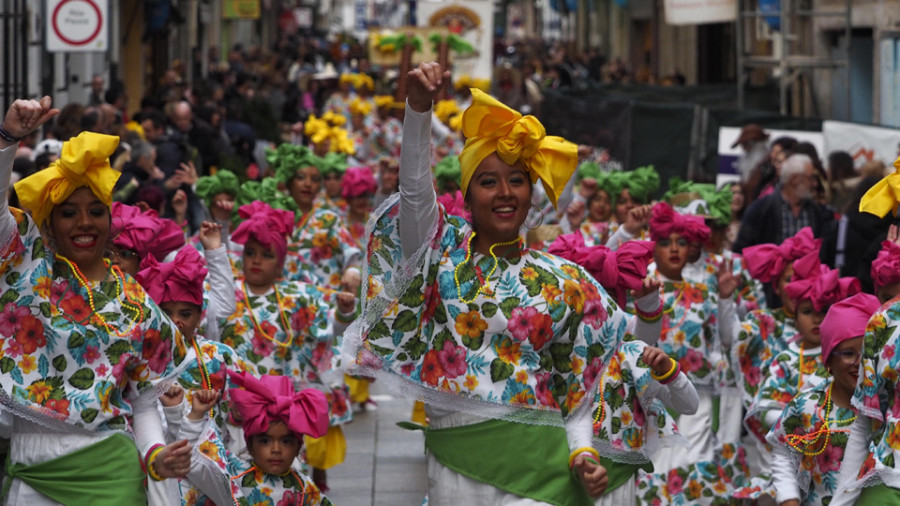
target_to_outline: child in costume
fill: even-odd
[[[110,206],[113,232],[112,244],[108,246],[106,256],[125,273],[134,276],[140,268],[141,261],[149,256],[153,256],[158,262],[162,262],[168,254],[181,248],[185,243],[184,232],[174,221],[164,218],[160,218],[154,210],[143,211],[137,207],[127,205],[114,201]]]
[[[767,437],[773,448],[772,474],[779,504],[814,505],[828,505],[838,486],[838,478],[852,424],[856,418],[856,410],[850,406],[856,385],[864,335],[869,319],[881,307],[877,298],[869,294],[859,293],[831,306],[821,324],[822,350],[825,366],[833,378],[796,395],[787,405]]]
[[[218,454],[204,447],[217,439],[217,433],[207,428],[209,411],[218,401],[219,392],[212,390],[199,390],[193,395],[191,411],[185,416],[182,432],[196,449],[188,478],[200,488],[213,503],[243,506],[274,506],[278,505],[331,506],[330,502],[308,476],[293,469],[293,465],[300,454],[304,437],[320,437],[326,432],[328,423],[328,407],[324,394],[314,388],[296,392],[290,379],[284,376],[263,376],[258,379],[248,373],[230,373],[231,380],[238,388],[229,389],[234,411],[242,421],[250,463],[233,459],[225,460]]]
[[[228,319],[222,331],[222,342],[230,346],[261,375],[283,375],[291,377],[299,388],[312,386],[328,393],[331,412],[331,428],[325,440],[307,443],[307,459],[314,468],[314,478],[325,488],[325,470],[343,462],[347,445],[340,426],[352,419],[340,373],[333,367],[337,352],[335,337],[342,332],[355,313],[355,295],[344,292],[336,294],[337,311],[329,308],[322,288],[301,282],[279,281],[286,255],[288,235],[293,224],[293,213],[274,209],[259,201],[240,207],[239,215],[245,219],[231,236],[234,241],[244,245],[243,262],[244,278],[237,281],[237,310]]]
[[[900,231],[896,225],[891,225],[888,232],[888,239],[882,242],[882,248],[871,266],[871,275],[876,295],[881,303],[885,303],[891,300],[900,293]]]

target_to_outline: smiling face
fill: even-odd
[[[297,170],[297,171],[289,183],[289,191],[291,196],[302,211],[306,212],[310,210],[316,197],[321,189],[322,185],[322,177],[317,168],[310,166]]]
[[[195,332],[199,325],[201,317],[201,308],[195,304],[183,301],[171,301],[160,304],[160,308],[166,313],[182,334],[189,339],[193,339]]]
[[[664,238],[656,242],[654,249],[656,265],[658,271],[667,278],[673,280],[678,280],[682,279],[682,271],[687,262],[690,248],[687,240],[677,233],[671,233],[668,238]]]
[[[856,388],[859,372],[859,366],[863,341],[863,336],[859,336],[840,343],[833,349],[829,357],[826,357],[826,366],[831,373],[834,379],[835,386],[845,390],[845,392],[852,393]]]
[[[248,442],[248,450],[254,462],[263,472],[273,475],[279,475],[289,471],[292,463],[299,453],[301,448],[301,443],[299,437],[290,431],[284,423],[279,421],[270,421],[268,429],[265,433],[252,435]]]
[[[57,248],[57,253],[75,263],[84,274],[93,279],[105,278],[106,268],[103,260],[108,241],[111,221],[109,208],[95,196],[89,188],[82,187],[75,190],[69,198],[54,207],[50,213],[49,228]]]
[[[797,305],[796,327],[801,337],[804,346],[810,348],[820,346],[821,342],[821,335],[820,326],[826,314],[824,311],[816,311],[810,300],[801,300]]]
[[[248,287],[259,293],[267,291],[282,274],[284,258],[279,258],[274,249],[263,245],[253,237],[249,237],[243,249],[243,268],[245,281]]]
[[[612,206],[609,194],[606,190],[598,189],[589,202],[589,220],[593,222],[608,222],[612,215]]]
[[[481,238],[490,243],[505,242],[515,240],[519,235],[520,228],[524,222],[530,209],[531,185],[524,165],[518,160],[515,165],[507,165],[493,152],[481,162],[470,180],[465,198],[467,211],[471,212],[473,228]]]

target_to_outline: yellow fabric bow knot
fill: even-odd
[[[520,159],[526,168],[533,183],[540,179],[552,204],[556,207],[558,198],[577,167],[577,146],[560,137],[548,136],[542,124],[533,115],[523,116],[480,90],[472,88],[471,92],[473,97],[472,105],[462,114],[462,129],[467,141],[459,156],[461,167],[461,188],[464,195],[474,172],[483,159],[495,151],[504,163],[512,165]]]
[[[23,208],[30,211],[36,224],[40,227],[49,216],[54,206],[64,202],[78,187],[88,187],[97,198],[107,206],[111,206],[113,189],[121,173],[111,168],[108,157],[113,154],[119,143],[119,137],[89,132],[84,132],[64,143],[60,158],[45,169],[17,182],[14,187]]]
[[[893,211],[895,214],[900,202],[900,157],[893,164],[895,168],[895,172],[885,177],[869,189],[861,199],[859,208],[860,212],[867,212],[882,217]]]

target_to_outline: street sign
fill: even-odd
[[[108,31],[107,0],[46,0],[46,10],[48,22],[46,24],[46,49],[50,52],[102,52],[108,50]]]

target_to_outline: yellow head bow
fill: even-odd
[[[882,217],[893,211],[896,215],[896,211],[900,202],[900,157],[894,162],[895,172],[885,177],[869,189],[861,199],[859,208],[860,212],[867,212]]]
[[[393,104],[393,97],[389,95],[375,95],[374,100],[376,107],[381,108],[385,107],[390,108]]]
[[[354,83],[355,79],[354,75],[349,73],[342,73],[339,78],[339,84],[350,84],[352,85]]]
[[[78,187],[88,187],[98,199],[108,206],[111,205],[113,188],[121,173],[111,168],[108,157],[113,154],[119,142],[119,137],[89,132],[84,132],[66,142],[63,146],[60,158],[47,168],[15,183],[15,189],[23,208],[31,211],[34,220],[39,227],[48,218],[53,207],[65,201]]]
[[[364,116],[366,116],[370,114],[372,110],[372,103],[368,101],[362,100],[356,97],[351,103],[349,109],[352,114],[358,114]]]
[[[366,87],[370,91],[374,91],[374,81],[372,77],[366,74],[359,73],[361,74],[356,74],[354,85],[354,87],[358,89],[362,87]]]
[[[560,137],[546,135],[543,125],[533,115],[524,116],[477,89],[472,89],[473,103],[462,115],[462,129],[467,141],[459,157],[461,165],[461,188],[464,196],[473,174],[483,159],[495,151],[504,163],[512,165],[521,160],[529,173],[532,183],[541,180],[554,207],[558,198],[577,167],[577,146]]]

